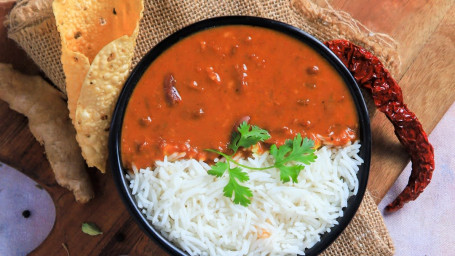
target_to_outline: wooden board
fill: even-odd
[[[339,1],[333,0],[332,5],[336,8],[347,11],[355,18],[373,30],[389,34],[398,41],[402,63],[400,75],[396,78],[402,88],[405,101],[422,123],[425,129],[429,134],[455,99],[454,67],[455,49],[453,45],[455,39],[453,21],[454,2],[449,0],[415,1],[398,1],[392,0],[363,2],[359,1]],[[371,174],[368,186],[377,203],[381,200],[409,161],[409,159],[397,139],[393,134],[393,128],[389,121],[381,113],[376,113],[371,121],[373,140],[371,167]]]
[[[67,255],[62,244],[67,246],[71,255],[168,255],[144,234],[129,216],[118,195],[110,174],[102,175],[95,170],[89,170],[96,185],[96,199],[85,205],[80,205],[74,202],[72,194],[55,183],[52,171],[45,157],[43,148],[34,139],[28,129],[26,118],[10,110],[5,102],[0,102],[0,160],[19,169],[41,184],[52,196],[56,205],[57,217],[55,226],[47,240],[31,255]],[[403,89],[405,99],[409,106],[417,115],[428,132],[432,130],[448,108],[455,101],[455,48],[453,47],[455,39],[455,7],[452,0],[409,1],[384,0],[332,0],[332,4],[335,8],[347,11],[354,17],[375,31],[391,34],[400,44],[400,52],[402,60],[402,71],[397,78]],[[392,126],[380,113],[376,113],[372,119],[373,141],[373,152],[369,188],[374,194],[378,202],[393,183],[409,160],[393,133]],[[91,237],[81,232],[81,224],[88,221],[97,223],[105,233],[101,236]]]

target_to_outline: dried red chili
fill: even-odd
[[[387,116],[394,126],[396,135],[410,156],[412,163],[412,172],[406,187],[395,200],[386,207],[386,210],[392,212],[398,210],[406,203],[412,200],[415,200],[430,182],[434,168],[434,151],[421,124],[413,112],[411,112],[403,101],[402,90],[382,64],[374,55],[364,49],[345,40],[332,40],[324,43],[345,65],[352,74],[359,85],[370,92],[377,108]]]

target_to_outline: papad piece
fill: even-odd
[[[0,98],[8,103],[10,108],[26,116],[28,119],[29,128],[34,136],[40,143],[44,145],[47,157],[54,172],[57,183],[73,192],[76,199],[79,203],[84,203],[90,200],[94,195],[92,185],[87,172],[84,160],[81,155],[81,151],[75,137],[75,131],[68,116],[68,110],[62,94],[45,81],[40,76],[30,76],[24,75],[14,70],[12,66],[0,63]]]
[[[72,52],[67,50],[63,50],[64,47],[62,45],[62,55],[61,60],[65,75],[66,87],[66,91],[68,102],[69,115],[74,124],[77,102],[83,82],[90,68],[90,64],[88,58],[84,55],[80,53],[76,52]]]
[[[135,37],[123,36],[109,44],[101,50],[95,58],[92,64],[85,80],[82,86],[79,99],[77,103],[76,118],[76,124],[77,138],[82,150],[82,154],[90,167],[94,166],[104,173],[108,154],[108,139],[110,123],[115,105],[119,94],[129,73],[134,52],[135,41]]]
[[[63,42],[69,51],[82,53],[87,57],[91,63],[102,48],[112,41],[125,35],[130,36],[135,32],[143,9],[143,3],[139,0],[110,0],[98,1],[92,0],[88,1],[72,0],[55,0],[53,3],[53,10],[56,20],[57,27]]]
[[[74,123],[76,106],[79,96],[81,87],[91,63],[100,50],[109,43],[118,38],[125,35],[132,36],[137,29],[139,21],[142,15],[143,5],[142,0],[111,0],[101,1],[55,0],[52,5],[58,31],[59,31],[62,43],[62,54],[61,58],[64,72],[66,77],[66,91],[68,99],[68,107],[70,111],[70,116]]]

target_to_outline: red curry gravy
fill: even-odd
[[[270,132],[271,137],[266,144],[283,144],[286,139],[291,139],[299,133],[323,144],[344,145],[357,139],[358,129],[358,117],[352,97],[342,78],[330,64],[311,48],[303,43],[285,34],[264,28],[241,25],[233,25],[209,29],[187,37],[171,47],[159,56],[149,67],[136,86],[128,105],[123,122],[121,148],[124,166],[136,165],[139,169],[153,165],[154,161],[176,152],[185,152],[187,158],[208,160],[217,156],[203,150],[209,148],[227,152],[233,128],[245,120]]]

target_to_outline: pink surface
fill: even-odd
[[[397,256],[406,255],[426,255],[430,256],[449,255],[455,255],[455,139],[455,104],[453,104],[430,135],[429,139],[435,150],[435,162],[436,166],[431,183],[416,201],[411,202],[407,204],[399,211],[391,214],[384,213],[384,207],[394,199],[402,190],[406,186],[411,170],[410,164],[405,168],[403,172],[379,205],[379,209],[383,212],[384,219],[394,242]]]
[[[55,207],[51,197],[46,191],[31,179],[17,170],[7,165],[0,162],[0,256],[21,256],[26,255],[40,245],[48,235],[52,229],[56,217]],[[23,213],[27,210],[27,214]]]

